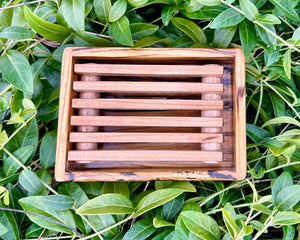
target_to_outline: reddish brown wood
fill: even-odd
[[[91,83],[87,82],[87,83],[76,81],[73,84],[73,89],[78,92],[84,91],[93,92],[91,91],[106,92],[147,92],[145,93],[153,92],[159,92],[163,93],[167,92],[186,93],[190,93],[213,92],[223,92],[223,84],[206,84],[202,83],[180,82],[175,83],[171,82],[130,82],[126,81],[122,82],[107,81]]]
[[[148,127],[154,126],[158,126],[181,127],[213,127],[211,126],[222,127],[223,125],[223,118],[216,118],[194,117],[145,117],[125,116],[127,117],[121,116],[71,116],[71,125],[78,126],[150,126]]]
[[[152,77],[159,76],[187,76],[191,77],[206,76],[223,76],[223,67],[218,65],[209,65],[205,66],[201,65],[163,65],[127,64],[90,64],[75,64],[75,73],[80,74],[92,74],[107,75],[136,76],[148,76]]]

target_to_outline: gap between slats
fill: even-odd
[[[93,133],[83,133],[71,132],[70,135],[70,142],[95,142],[102,143],[106,142],[117,143],[126,142],[130,143],[139,142],[143,142],[164,143],[219,143],[223,143],[223,134],[203,133],[124,133],[120,132],[108,133],[101,132]]]
[[[148,150],[141,151],[139,150],[117,151],[94,150],[96,151],[68,151],[68,160],[71,161],[153,161],[151,162],[167,161],[176,163],[176,161],[184,161],[207,162],[221,162],[223,156],[222,152],[198,151],[166,151],[156,150],[158,151]]]
[[[193,77],[206,76],[214,76],[221,77],[223,74],[223,67],[219,65],[168,65],[136,64],[90,64],[76,64],[74,69],[75,73],[80,74],[91,74],[110,75],[119,76],[117,75],[126,76],[149,76],[153,77],[160,76],[178,76],[176,77],[185,76]]]
[[[223,127],[223,118],[213,117],[146,117],[140,116],[142,117],[130,116],[71,116],[71,125],[76,126],[147,126],[151,127],[152,126],[175,127]]]
[[[83,108],[104,109],[117,109],[140,110],[211,110],[211,109],[215,110],[219,110],[223,109],[223,101],[217,101],[195,100],[174,100],[164,99],[160,100],[152,99],[72,99],[72,107],[79,109]]]
[[[73,90],[79,92],[126,92],[130,93],[134,92],[157,93],[168,93],[172,92],[183,93],[208,93],[206,92],[223,93],[223,84],[196,83],[188,82],[136,82],[124,81],[122,82],[106,81],[86,82],[80,81],[73,81]]]

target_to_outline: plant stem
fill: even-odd
[[[35,0],[37,1],[33,1],[19,4],[8,6],[7,6],[0,8],[0,11],[2,11],[6,9],[19,7],[22,6],[29,5],[42,2],[46,0]]]
[[[6,153],[16,162],[25,170],[28,170],[28,168],[18,159],[9,151],[5,148],[3,148],[4,152]]]
[[[257,232],[253,239],[251,240],[256,240],[264,233],[267,228],[273,224],[273,217],[271,214],[265,222],[264,225],[265,225],[263,229]]]

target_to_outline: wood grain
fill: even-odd
[[[207,76],[223,76],[223,67],[219,65],[210,66],[194,65],[161,65],[129,64],[95,64],[89,63],[87,64],[75,64],[74,71],[78,74],[89,74],[110,75],[133,76],[148,76],[152,77],[161,76],[186,76],[190,77]]]

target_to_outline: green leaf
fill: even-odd
[[[300,223],[300,214],[295,212],[287,211],[282,211],[277,214],[274,219],[274,224],[283,225],[292,225]]]
[[[0,33],[0,38],[10,39],[15,40],[32,39],[35,38],[35,33],[32,31],[26,28],[17,26],[10,26],[12,27],[7,27],[3,29]]]
[[[113,5],[111,9],[110,8],[109,19],[110,22],[114,22],[118,20],[125,14],[127,7],[127,1],[125,0],[117,0]]]
[[[294,21],[299,21],[299,17],[297,13],[294,9],[290,3],[290,1],[284,0],[270,0],[271,3],[282,12],[286,15],[285,16],[289,18]]]
[[[131,33],[132,33],[132,38],[135,40],[139,40],[152,35],[160,28],[157,25],[144,23],[134,23],[129,25]]]
[[[245,56],[248,56],[256,45],[256,35],[255,30],[253,24],[248,21],[244,20],[239,25],[239,33],[240,39],[243,49]]]
[[[292,36],[293,42],[294,40],[295,45],[299,45],[300,43],[300,25],[294,32]]]
[[[293,124],[299,127],[300,127],[300,122],[295,119],[291,117],[283,116],[275,118],[274,118],[264,123],[262,127],[269,126],[267,125],[280,124],[284,124],[282,123],[289,124]]]
[[[154,44],[161,42],[162,43],[166,43],[164,44],[169,45],[171,44],[170,40],[166,38],[162,39],[158,37],[147,37],[145,38],[144,38],[135,43],[133,48],[140,48],[153,45]]]
[[[42,202],[46,209],[47,208],[57,211],[63,211],[69,209],[74,205],[74,201],[71,197],[63,195],[51,195],[49,196],[38,196],[26,197],[27,201],[32,202]]]
[[[262,204],[255,204],[250,207],[256,210],[264,213],[270,215],[272,214],[272,212],[269,208]]]
[[[34,150],[35,152],[35,147],[30,145],[19,148],[11,154],[18,159],[18,160],[24,164],[32,157],[33,153]],[[4,156],[6,157],[3,158],[3,171],[5,175],[5,176],[9,176],[15,174],[21,167],[13,158]]]
[[[255,28],[259,35],[262,41],[269,45],[270,46],[274,49],[275,49],[277,44],[277,40],[275,36],[268,32],[264,29],[256,24],[255,27]],[[274,26],[269,24],[263,24],[265,28],[266,28],[274,34],[276,35],[276,31]]]
[[[63,17],[68,24],[70,26],[77,32],[81,34],[83,34],[85,29],[85,25],[84,21],[85,15],[85,2],[81,0],[64,0],[61,5]]]
[[[184,194],[179,195],[179,196],[164,204],[163,207],[162,211],[163,217],[165,220],[169,221],[175,217],[181,210],[183,206],[184,202]]]
[[[128,198],[129,199],[130,194],[128,186],[128,183],[124,182],[105,182],[103,185],[102,189],[102,193],[104,194],[111,193],[117,193],[122,195]]]
[[[214,45],[219,48],[227,48],[232,40],[233,37],[236,31],[237,27],[238,26],[232,26],[234,27],[229,27],[218,29],[215,32],[213,42]]]
[[[98,1],[100,0],[94,0],[94,4],[95,12],[97,16],[102,23],[109,23],[109,15],[111,8],[111,0],[104,0]]]
[[[267,93],[269,93],[270,99],[271,99],[274,112],[275,117],[279,117],[285,115],[285,103],[283,99],[277,97],[277,94],[274,93],[270,91]]]
[[[180,215],[185,225],[188,229],[190,231],[197,236],[203,239],[208,240],[219,240],[221,237],[219,227],[218,225],[213,218],[210,217],[205,214],[197,212],[191,211],[185,211],[180,214]]]
[[[23,170],[19,176],[19,181],[22,187],[28,191],[30,195],[42,195],[45,190],[45,189],[41,181],[34,172],[32,172],[28,170]]]
[[[153,225],[152,223],[152,219],[142,219],[134,224],[126,233],[123,238],[123,240],[133,240],[142,239],[146,239],[157,230]]]
[[[249,21],[253,21],[255,20],[259,17],[259,13],[255,5],[249,0],[240,0],[240,5],[241,9],[244,13],[247,19],[251,20]]]
[[[223,217],[226,227],[227,228],[229,233],[232,238],[232,239],[236,239],[236,237],[240,230],[235,221],[228,211],[226,211],[223,207],[222,209],[222,213]]]
[[[272,198],[274,203],[276,198],[276,197],[279,192],[289,186],[293,185],[293,181],[292,177],[289,172],[283,172],[275,181],[272,187]]]
[[[42,140],[39,151],[40,155],[40,162],[43,167],[43,168],[47,169],[52,166],[55,162],[56,156],[56,144],[57,132],[58,131],[54,130],[53,131],[46,133]]]
[[[32,223],[27,229],[25,235],[26,238],[30,238],[39,237],[42,233],[44,229],[36,224],[34,223]]]
[[[295,238],[295,227],[290,225],[284,225],[283,228],[283,233],[284,231],[283,239],[281,240],[294,240]]]
[[[182,18],[174,17],[172,19],[171,17],[171,22],[178,28],[186,34],[195,42],[205,43],[207,42],[205,34],[201,28],[196,24],[190,20]]]
[[[199,2],[204,5],[211,6],[213,6],[221,4],[221,0],[196,0]]]
[[[89,221],[92,225],[95,230],[100,231],[111,226],[112,225],[116,223],[116,221],[113,216],[109,214],[104,214],[106,215],[89,215],[88,218]],[[116,235],[117,235],[119,231],[118,227],[114,227],[116,228],[111,228],[111,229],[103,233],[103,235],[107,237],[112,238]]]
[[[0,72],[2,72],[6,80],[20,90],[27,93],[32,94],[33,92],[33,77],[31,69],[28,61],[25,56],[21,53],[15,50],[10,50],[0,58]]]
[[[162,21],[165,26],[168,26],[169,22],[171,19],[174,13],[177,9],[177,6],[164,6],[162,10],[161,15]]]
[[[8,230],[1,222],[0,225],[0,236],[1,236],[7,233],[8,231]]]
[[[153,226],[156,228],[166,227],[170,226],[174,226],[174,223],[169,222],[163,219],[158,217],[154,217],[153,222]]]
[[[88,201],[76,210],[77,215],[78,214],[84,215],[103,214],[125,214],[132,213],[134,210],[132,202],[127,198],[123,195],[114,193],[109,193],[111,194],[105,194]]]
[[[128,0],[128,3],[134,7],[138,7],[137,8],[145,6],[148,2],[150,0]]]
[[[88,201],[88,197],[87,196],[81,187],[76,183],[72,182],[67,182],[69,183],[64,183],[64,184],[59,186],[58,192],[61,194],[66,194],[72,197],[75,201],[75,207],[77,208],[81,206],[86,202]]]
[[[235,10],[231,8],[230,8],[224,11],[216,17],[210,25],[210,28],[214,29],[218,28],[222,28],[227,27],[234,26],[238,24],[246,18],[241,14]]]
[[[169,188],[177,188],[183,190],[185,192],[196,192],[196,187],[195,189],[194,185],[189,182],[185,181],[175,181],[173,182],[166,187]]]
[[[27,6],[25,6],[24,11],[25,18],[28,23],[33,30],[34,30],[42,36],[47,39],[53,41],[62,41],[66,39],[70,34],[71,33],[69,29],[65,27],[60,25],[47,22],[30,11]]]
[[[283,56],[282,60],[283,62],[283,67],[286,74],[289,80],[290,78],[291,80],[291,49],[290,49],[288,50],[287,50]]]
[[[275,200],[275,204],[280,211],[285,211],[290,209],[297,204],[300,200],[300,185],[290,185],[292,186],[288,186],[281,190],[276,196]]]
[[[148,194],[140,200],[138,204],[137,204],[135,216],[137,217],[144,213],[165,203],[169,201],[183,193],[183,190],[174,188],[166,188],[168,189],[163,189],[157,190]]]
[[[129,26],[129,22],[126,16],[122,16],[118,21],[112,23],[111,26],[111,31],[112,35],[118,43],[119,43],[126,46],[132,46],[134,45],[132,39],[131,32]]]
[[[98,36],[94,36],[86,33],[84,35],[80,35],[75,33],[74,38],[73,38],[76,45],[83,46],[89,46],[106,47],[111,47],[115,45],[109,40],[105,38],[102,38]]]
[[[279,18],[272,14],[265,14],[261,16],[258,19],[258,21],[264,24],[280,24],[281,22]]]
[[[52,219],[65,224],[70,227],[74,228],[75,230],[76,226],[72,213],[68,210],[64,211],[57,211],[47,207],[47,206],[37,198],[27,197],[26,197],[19,200],[20,205],[22,206],[25,211],[42,215],[50,219],[46,219],[41,217],[30,214],[26,214],[31,221],[44,228],[59,232],[61,232],[69,234],[74,235],[73,231],[64,226],[62,226],[57,223],[50,220],[51,218]]]
[[[6,227],[8,231],[5,234],[4,232],[0,235],[1,239],[10,240],[18,240],[20,239],[19,235],[20,236],[19,230],[15,217],[13,213],[9,211],[5,211],[1,210],[0,213],[0,223]],[[2,203],[0,203],[0,207],[3,207]]]

